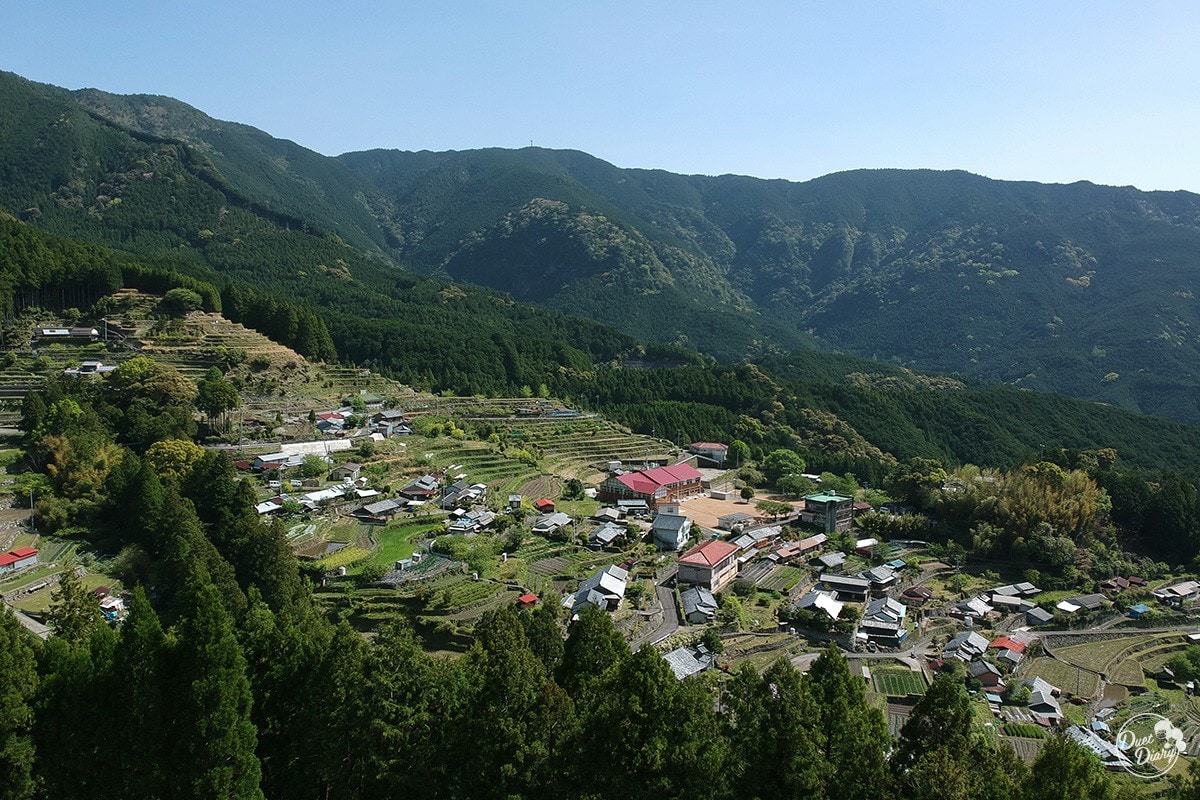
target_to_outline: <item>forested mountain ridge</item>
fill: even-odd
[[[708,177],[619,168],[581,152],[537,149],[430,152],[368,151],[330,159],[246,126],[218,121],[171,98],[60,90],[0,74],[0,208],[55,232],[136,252],[141,259],[231,280],[272,283],[291,296],[328,309],[335,340],[351,345],[352,358],[371,359],[362,343],[375,334],[343,331],[346,315],[385,319],[420,281],[414,272],[491,286],[515,297],[610,324],[644,341],[679,344],[727,361],[762,360],[811,343],[923,369],[958,373],[1055,391],[1187,422],[1200,421],[1197,277],[1200,273],[1200,197],[1186,192],[1141,192],[1131,188],[1003,182],[959,172],[876,170],[841,173],[801,183],[734,176]]]
[[[619,169],[580,152],[529,150],[430,154],[387,151],[341,155],[341,159],[398,198],[398,207],[417,210],[401,220],[412,232],[401,257],[416,268],[440,270],[456,278],[509,286],[519,298],[532,271],[548,277],[524,295],[539,302],[562,304],[646,336],[673,330],[670,302],[661,303],[657,326],[637,319],[636,304],[620,306],[596,273],[614,282],[601,257],[565,275],[570,260],[557,247],[578,237],[576,215],[588,208],[656,255],[632,261],[661,267],[668,275],[659,284],[681,294],[707,292],[730,313],[745,311],[842,349],[938,371],[957,372],[1070,394],[1178,419],[1200,420],[1195,394],[1198,311],[1194,300],[1200,275],[1200,197],[1186,192],[1147,192],[1081,183],[1068,186],[996,181],[962,172],[867,170],[830,175],[803,183],[732,176],[681,176],[659,171]],[[718,332],[690,331],[686,343],[722,358],[730,355]],[[559,239],[547,235],[545,203],[557,204]],[[466,212],[451,220],[442,211],[467,199]],[[495,191],[502,173],[506,192],[528,191],[516,199]],[[437,219],[435,234],[426,237],[421,225]]]

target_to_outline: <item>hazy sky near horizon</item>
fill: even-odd
[[[243,122],[329,155],[372,148],[420,150],[539,146],[582,150],[620,166],[803,180],[839,170],[867,167],[962,169],[996,178],[1200,190],[1200,2],[1172,2],[967,2],[944,0],[901,2],[615,2],[321,3],[306,0],[183,4],[137,1],[102,3],[9,3],[0,35],[0,69],[57,86],[174,96],[219,119]]]

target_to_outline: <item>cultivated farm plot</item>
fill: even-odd
[[[876,691],[882,694],[892,697],[904,697],[910,695],[920,695],[925,693],[927,685],[923,674],[902,668],[892,668],[878,667],[872,671],[872,677]]]
[[[900,735],[901,731],[909,716],[911,711],[908,707],[889,704],[886,711],[887,721],[890,736],[894,739],[898,739]]]
[[[768,590],[787,592],[804,576],[804,571],[796,567],[784,565],[778,567],[765,578],[758,583],[759,587]]]
[[[1035,724],[1025,723],[1011,723],[1005,723],[1002,727],[1002,731],[1006,736],[1013,737],[1033,739],[1041,739],[1045,738],[1045,731],[1042,727]]]
[[[1035,760],[1043,745],[1044,740],[1038,739],[1005,737],[1007,742],[1012,746],[1018,757],[1027,763],[1031,763]]]
[[[1039,657],[1029,664],[1024,673],[1025,677],[1040,677],[1063,691],[1079,697],[1088,698],[1094,697],[1099,689],[1099,678],[1096,673],[1049,657]]]
[[[532,572],[546,576],[551,576],[563,574],[567,574],[570,570],[570,563],[568,559],[562,556],[553,556],[553,557],[541,559],[531,564],[530,568]]]

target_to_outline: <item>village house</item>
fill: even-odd
[[[740,511],[718,517],[718,528],[732,532],[738,527],[743,527],[754,522],[755,517],[748,513]]]
[[[1032,603],[1022,597],[996,594],[991,597],[991,604],[996,611],[1003,613],[1022,613],[1033,607]]]
[[[617,508],[611,507],[600,507],[589,519],[602,523],[614,523],[623,518],[622,514]]]
[[[1035,721],[1039,724],[1049,727],[1054,727],[1063,719],[1063,713],[1057,698],[1061,691],[1038,676],[1021,682],[1030,689],[1031,696],[1028,708]]]
[[[827,534],[850,529],[853,519],[853,498],[833,493],[817,493],[804,497],[805,504],[800,516],[802,522],[819,526]]]
[[[540,498],[533,503],[535,509],[542,514],[549,514],[556,511],[556,504],[551,500],[547,498]]]
[[[965,631],[955,635],[949,640],[943,652],[943,659],[954,658],[967,662],[984,655],[990,641],[976,631]]]
[[[604,523],[589,535],[589,544],[594,547],[599,548],[613,547],[624,542],[627,536],[627,531],[625,527],[614,522],[609,521]]]
[[[1137,576],[1126,577],[1115,576],[1099,584],[1100,590],[1107,594],[1114,595],[1132,589],[1142,588],[1147,585],[1145,579]]]
[[[951,610],[952,615],[965,617],[982,618],[986,617],[994,611],[994,607],[989,604],[985,596],[981,595],[958,602]]]
[[[533,533],[545,536],[550,536],[566,526],[571,524],[572,520],[570,516],[562,512],[557,512],[540,516],[535,522],[532,528]]]
[[[676,678],[682,681],[686,678],[711,668],[714,662],[714,657],[702,643],[692,646],[685,646],[666,653],[662,656],[667,662]]]
[[[738,570],[737,549],[732,543],[715,539],[710,539],[698,545],[679,557],[677,579],[679,583],[703,586],[713,593],[719,592],[736,578]]]
[[[997,587],[992,589],[988,594],[993,595],[1020,597],[1031,597],[1040,593],[1041,589],[1028,582],[1016,583]]]
[[[1054,618],[1052,613],[1042,608],[1036,606],[1024,612],[1027,624],[1034,626],[1040,626],[1048,624],[1052,622]]]
[[[968,676],[980,682],[984,688],[994,690],[1003,690],[1005,686],[1000,672],[996,666],[983,659],[973,661],[968,664]]]
[[[832,570],[841,568],[844,564],[846,560],[845,555],[839,552],[835,552],[826,554],[814,559],[814,563],[825,570]]]
[[[410,500],[427,501],[433,498],[438,492],[440,482],[432,475],[426,475],[411,481],[398,491],[398,495]]]
[[[823,584],[829,589],[835,592],[838,599],[847,602],[866,602],[870,586],[869,581],[863,578],[851,576],[837,575],[822,573],[819,577],[819,582]]]
[[[796,543],[799,550],[799,555],[805,555],[814,552],[824,545],[828,541],[828,537],[825,533],[820,533],[800,540]]]
[[[652,538],[654,543],[663,550],[676,551],[682,548],[690,537],[692,523],[690,519],[683,515],[668,513],[660,513],[655,516],[652,525]]]
[[[884,594],[896,583],[897,577],[896,572],[886,565],[882,565],[861,572],[858,574],[869,582],[871,591],[876,594]]]
[[[564,607],[570,608],[573,615],[577,615],[584,607],[590,605],[605,611],[616,611],[623,599],[628,581],[628,571],[616,566],[609,566],[598,571],[592,576],[584,580],[575,594],[565,597],[563,603]]]
[[[792,607],[792,612],[817,610],[825,613],[832,621],[838,619],[845,604],[837,599],[832,592],[813,590],[803,595]]]
[[[662,503],[673,502],[703,494],[702,475],[698,470],[688,464],[677,464],[639,472],[614,474],[601,483],[596,497],[602,502],[618,502],[622,500],[642,500],[652,507]]]
[[[855,552],[860,555],[867,557],[872,556],[875,549],[880,543],[878,539],[871,537],[860,539],[855,541]]]
[[[860,637],[876,643],[891,647],[899,647],[908,636],[905,620],[907,615],[907,607],[895,599],[884,597],[879,597],[868,602],[864,610],[858,633]]]
[[[918,605],[922,604],[928,601],[932,598],[932,591],[923,586],[912,586],[904,590],[901,594],[901,601],[909,604]]]
[[[681,592],[680,597],[683,608],[683,616],[687,623],[694,625],[703,624],[713,620],[718,609],[718,604],[713,594],[706,588],[702,586],[693,586]]]
[[[401,499],[387,499],[362,506],[350,515],[361,520],[376,522],[386,522],[392,519],[407,508],[407,503]]]
[[[724,444],[711,442],[694,442],[689,445],[689,452],[719,468],[724,467],[727,458],[728,446]]]
[[[39,551],[31,547],[22,547],[10,551],[0,556],[0,572],[7,572],[19,570],[37,564],[39,559]]]
[[[1181,608],[1193,604],[1200,595],[1200,582],[1193,580],[1186,580],[1158,589],[1153,592],[1155,598],[1163,603],[1176,608]]]
[[[345,480],[356,480],[361,476],[362,466],[354,462],[347,462],[333,468],[330,473],[330,480],[336,481]]]
[[[496,517],[495,513],[486,509],[476,509],[464,513],[449,523],[447,529],[449,533],[476,534],[491,526]]]
[[[616,507],[623,517],[632,517],[637,519],[641,519],[649,516],[649,505],[644,499],[627,499],[616,501]]]

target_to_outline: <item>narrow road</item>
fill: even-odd
[[[32,633],[44,641],[49,638],[51,632],[49,628],[41,623],[27,616],[23,613],[13,608],[12,612],[19,623]],[[0,613],[6,613],[1,610]]]
[[[658,577],[656,584],[656,594],[664,619],[658,628],[648,634],[637,637],[630,641],[630,648],[635,651],[646,644],[654,644],[666,638],[675,632],[681,626],[675,606],[674,592],[670,585],[676,574],[677,568],[673,564],[668,571]]]

